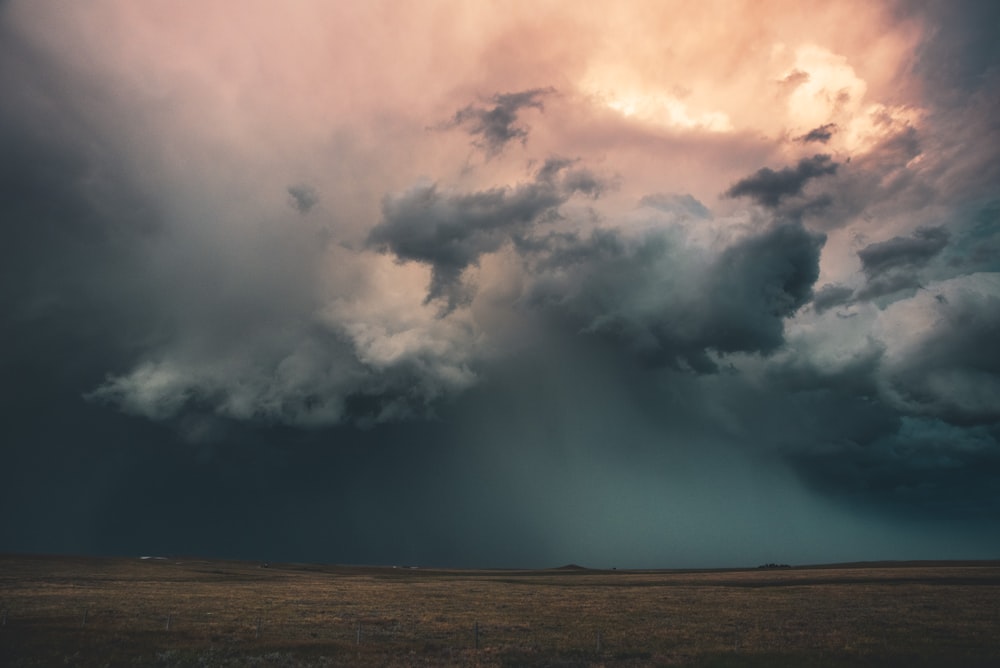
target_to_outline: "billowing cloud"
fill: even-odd
[[[556,92],[553,87],[531,89],[513,93],[497,93],[489,98],[489,106],[468,105],[455,113],[450,125],[462,127],[475,138],[475,145],[485,151],[488,156],[494,156],[502,151],[510,141],[516,140],[524,144],[530,132],[526,126],[517,124],[519,112],[527,108],[543,109],[543,98]]]
[[[895,237],[889,240],[872,244],[858,251],[858,256],[861,262],[862,269],[869,278],[877,277],[890,271],[902,268],[918,268],[939,254],[948,243],[950,236],[946,229],[939,227],[918,228],[910,237]]]
[[[847,303],[854,294],[854,289],[845,286],[833,284],[826,284],[821,289],[816,292],[812,303],[817,312],[821,313],[834,307]]]
[[[309,213],[316,205],[319,201],[318,193],[311,187],[307,185],[296,185],[287,187],[290,205],[298,211],[303,214]]]
[[[923,286],[929,276],[924,270],[925,266],[940,254],[949,243],[950,235],[942,226],[917,228],[909,237],[895,237],[886,241],[871,244],[861,249],[857,253],[866,282],[853,296],[855,300],[872,300],[906,291],[912,291]]]
[[[808,158],[801,159],[795,167],[786,167],[776,171],[766,167],[762,168],[753,174],[736,182],[724,193],[730,197],[748,197],[765,207],[775,208],[786,198],[801,194],[808,181],[822,176],[836,173],[839,164],[832,160],[830,155],[818,154]]]
[[[827,143],[836,131],[838,126],[834,123],[826,123],[809,131],[809,132],[797,138],[800,142],[812,142]]]
[[[458,564],[671,566],[935,556],[946,543],[960,556],[995,555],[1000,395],[996,354],[1000,259],[996,52],[985,3],[772,2],[733,5],[722,23],[714,6],[624,2],[592,11],[575,3],[295,3],[278,11],[260,3],[235,13],[223,2],[66,4],[16,1],[0,5],[0,200],[4,402],[10,407],[0,438],[7,467],[0,475],[0,505],[32,509],[4,521],[1,549],[131,552],[150,542],[166,552],[209,552],[257,558],[260,544],[289,546],[285,558]]]
[[[700,247],[677,229],[651,232],[632,238],[614,230],[598,230],[583,238],[568,236],[548,238],[543,252],[535,251],[530,303],[568,316],[582,331],[607,336],[621,341],[648,363],[711,373],[718,369],[713,355],[740,352],[770,353],[783,343],[783,322],[808,300],[818,273],[818,261],[823,238],[793,224],[779,224],[768,230],[738,240],[721,249]]]
[[[907,301],[894,303],[891,329],[887,333],[893,339],[886,364],[885,377],[886,390],[892,401],[908,412],[935,417],[953,424],[995,424],[1000,418],[1000,358],[993,343],[1000,334],[1000,296],[997,291],[1000,281],[995,274],[975,274],[940,283]]]
[[[531,180],[511,188],[499,188],[469,193],[441,193],[435,184],[418,185],[398,196],[386,198],[383,203],[383,220],[371,230],[367,245],[383,252],[390,252],[402,261],[416,261],[430,265],[432,272],[426,300],[444,299],[448,310],[471,301],[471,295],[464,292],[460,281],[462,272],[471,265],[475,265],[483,254],[494,252],[513,239],[528,232],[533,226],[558,215],[558,208],[577,192],[596,198],[604,187],[600,179],[584,169],[573,167],[570,160],[548,159]]]

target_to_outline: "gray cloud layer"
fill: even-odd
[[[534,226],[558,215],[557,209],[577,192],[596,198],[604,187],[601,181],[587,170],[573,167],[570,161],[550,158],[535,174],[533,180],[511,188],[498,188],[472,193],[440,193],[435,185],[419,185],[401,195],[383,201],[383,220],[371,230],[368,246],[384,252],[392,252],[399,260],[425,263],[433,269],[426,300],[444,299],[449,310],[469,302],[472,296],[464,292],[460,281],[462,272],[485,254],[495,252],[508,242],[531,231]]]
[[[765,231],[740,239],[713,257],[675,232],[652,233],[633,239],[613,230],[597,231],[583,239],[573,236],[551,237],[532,256],[534,284],[529,295],[532,304],[567,316],[586,332],[609,336],[622,342],[649,363],[714,373],[718,366],[709,353],[772,352],[783,343],[783,321],[807,302],[818,273],[818,260],[824,239],[795,224],[778,224]]]
[[[835,174],[839,165],[831,159],[830,155],[818,154],[808,158],[802,158],[795,167],[786,167],[776,171],[766,167],[762,168],[753,174],[736,182],[724,193],[730,197],[748,197],[765,207],[775,208],[786,198],[801,194],[804,188],[809,181],[822,176]]]
[[[807,133],[799,137],[798,140],[805,143],[812,142],[827,143],[838,129],[836,123],[827,123],[811,130]]]
[[[917,267],[921,266],[939,254],[948,243],[950,235],[944,228],[938,227],[917,229],[911,237],[895,237],[887,241],[872,244],[857,252],[863,269],[869,279],[877,277],[895,269]]]
[[[527,139],[529,130],[526,125],[517,125],[520,110],[529,108],[542,109],[544,97],[555,93],[555,88],[548,87],[528,90],[512,93],[498,93],[488,98],[493,107],[484,107],[470,104],[456,112],[450,125],[464,127],[475,139],[475,145],[485,151],[488,156],[494,156],[500,153],[509,142],[516,140],[523,144]]]
[[[314,188],[306,185],[296,185],[287,187],[290,205],[298,211],[303,214],[309,213],[319,202],[319,198],[317,193]]]
[[[238,23],[240,39],[176,42],[205,17],[138,7],[117,15],[111,2],[89,12],[17,2],[0,6],[0,221],[0,302],[6,343],[0,363],[5,405],[0,507],[28,509],[3,518],[1,549],[226,552],[252,557],[280,542],[297,559],[539,565],[592,559],[596,565],[693,565],[920,556],[995,554],[1000,431],[1000,283],[995,51],[989,32],[931,2],[943,30],[924,37],[917,66],[940,97],[903,85],[862,56],[773,50],[773,121],[731,103],[759,85],[755,72],[719,97],[663,90],[640,80],[632,92],[560,35],[549,34],[551,54],[577,53],[561,65],[511,60],[525,25],[491,33],[473,59],[457,59],[412,37],[413,13],[366,23],[377,35],[330,44],[323,24],[291,12],[287,19],[303,30],[292,45],[319,43],[290,57],[268,48],[274,22]],[[861,80],[852,97],[824,106],[824,83]],[[655,45],[644,44],[635,57],[686,72]],[[349,26],[363,5],[344,4],[325,20]],[[615,107],[580,82],[592,73]],[[733,127],[702,122],[724,108]],[[471,103],[470,87],[504,91]],[[489,159],[469,165],[469,138]],[[800,119],[786,110],[812,89]],[[439,132],[424,129],[458,109]]]

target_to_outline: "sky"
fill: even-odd
[[[181,555],[312,562],[484,567],[688,568],[891,559],[1000,559],[1000,46],[1000,6],[988,0],[855,1],[567,2],[171,2],[8,0],[0,5],[0,551],[116,555]]]

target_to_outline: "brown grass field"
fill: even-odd
[[[711,571],[601,571],[570,568],[539,571],[470,571],[251,563],[189,559],[112,559],[0,555],[0,666],[822,666],[1000,666],[1000,562],[926,562]]]

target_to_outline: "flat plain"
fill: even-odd
[[[184,558],[100,558],[0,555],[0,665],[15,666],[785,666],[1000,666],[1000,562],[906,562],[692,571],[593,570],[571,567],[546,570],[446,570],[403,567],[370,567],[255,563]]]

